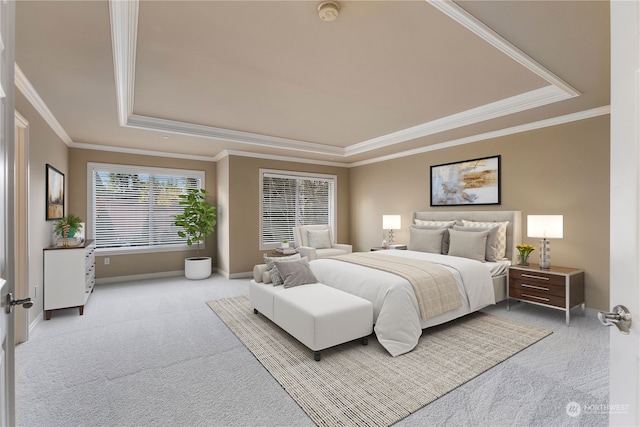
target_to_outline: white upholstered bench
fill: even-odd
[[[373,328],[373,309],[370,301],[319,283],[299,286],[286,289],[282,286],[277,286],[251,281],[249,289],[250,302],[256,314],[261,313],[314,352],[314,359],[318,362],[321,358],[321,350],[361,338],[362,345],[366,345]]]

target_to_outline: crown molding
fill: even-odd
[[[224,150],[214,157],[214,161],[218,161],[224,158],[231,156],[254,158],[270,160],[308,164],[347,168],[348,164],[343,163],[309,159],[265,154],[230,150]]]
[[[27,128],[29,125],[29,121],[16,110],[15,113],[15,118],[16,126],[22,128]]]
[[[471,109],[399,131],[346,147],[345,151],[347,156],[364,153],[376,149],[384,148],[388,146],[461,127],[515,113],[566,99],[571,96],[554,85],[545,87]]]
[[[203,161],[212,162],[216,161],[214,157],[173,153],[149,150],[137,149],[92,144],[75,142],[71,144],[70,148],[76,148],[90,150],[111,152],[140,155],[147,156],[166,157],[179,159]]]
[[[126,126],[134,128],[159,131],[190,136],[196,136],[260,146],[266,146],[310,153],[340,156],[344,156],[344,149],[340,147],[336,147],[327,145],[283,138],[239,131],[164,119],[145,116],[131,115]]]
[[[139,4],[137,0],[132,1],[110,0],[109,5],[113,56],[116,86],[118,116],[120,125],[125,126],[129,118],[133,113],[134,99],[135,69],[137,38]]]
[[[478,36],[523,66],[566,93],[571,97],[582,95],[581,93],[523,52],[494,31],[451,0],[427,0],[428,3]]]
[[[68,146],[73,142],[72,140],[47,106],[20,68],[16,62],[15,67],[15,86],[25,97],[38,112],[45,121],[64,143]]]
[[[498,130],[440,143],[375,158],[348,164],[347,167],[356,167],[405,157],[423,153],[481,141],[539,129],[610,114],[610,105],[596,108],[543,120]]]

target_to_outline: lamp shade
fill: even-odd
[[[383,229],[395,230],[400,229],[401,229],[401,215],[383,215]]]
[[[527,236],[537,238],[563,238],[563,215],[527,215]]]

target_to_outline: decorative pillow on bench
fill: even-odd
[[[306,284],[310,284],[318,282],[310,269],[307,256],[298,260],[280,261],[276,259],[275,264],[278,271],[284,280],[284,288],[289,288]]]
[[[295,254],[290,256],[278,257],[269,257],[264,254],[263,258],[269,270],[269,275],[271,279],[273,286],[283,285],[284,281],[275,264],[275,260],[282,262],[287,262],[302,259],[299,253]]]

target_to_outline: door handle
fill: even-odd
[[[631,315],[629,311],[625,306],[621,305],[616,305],[612,310],[612,312],[604,313],[606,312],[598,312],[598,318],[604,326],[611,326],[615,325],[623,334],[629,334],[630,328],[632,323],[631,319]]]
[[[32,308],[33,304],[31,298],[29,298],[14,300],[13,297],[12,293],[8,293],[7,295],[6,302],[6,312],[7,314],[11,314],[14,306],[17,305],[21,305],[26,309]]]

